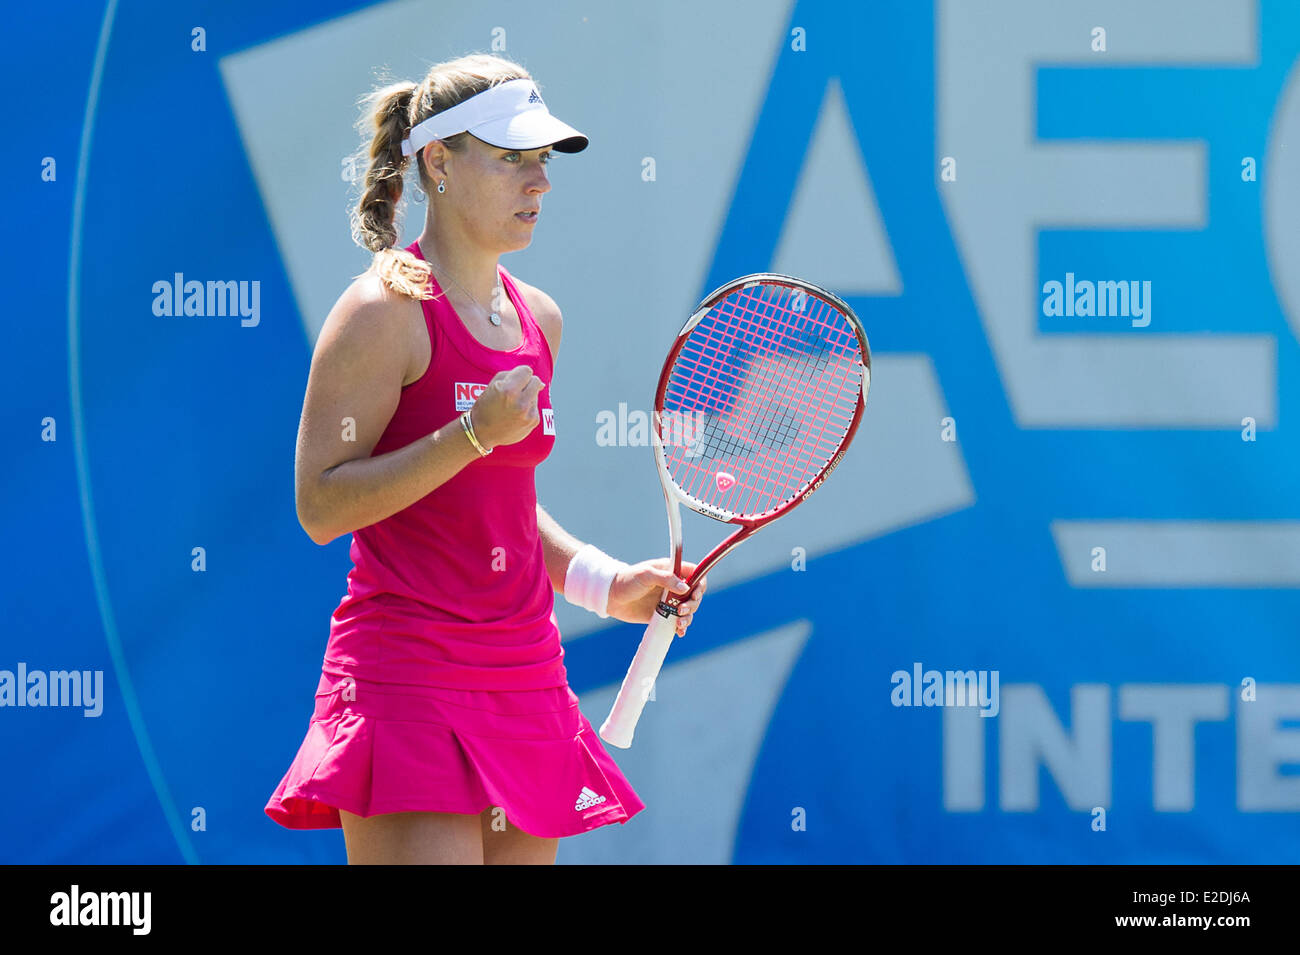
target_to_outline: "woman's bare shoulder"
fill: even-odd
[[[379,351],[400,355],[407,373],[412,362],[420,360],[418,332],[423,332],[423,317],[420,302],[391,288],[374,272],[369,270],[354,278],[341,294],[326,319],[317,341],[317,350],[326,345],[351,353]],[[403,374],[403,382],[409,379],[409,374]]]
[[[418,301],[392,288],[374,270],[367,270],[354,278],[340,296],[336,309],[340,307],[348,313],[363,312],[374,315],[405,313],[413,306],[418,306]]]

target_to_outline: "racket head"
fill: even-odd
[[[871,382],[871,351],[863,325],[846,302],[826,290],[796,277],[774,273],[757,273],[737,278],[707,295],[683,325],[666,360],[657,386],[652,439],[666,498],[674,500],[710,518],[740,525],[741,529],[701,562],[692,576],[697,577],[743,539],[808,498],[840,462],[859,425]]]

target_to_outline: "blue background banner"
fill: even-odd
[[[1300,510],[1300,454],[1287,432],[1297,395],[1300,316],[1300,6],[1282,1],[780,3],[627,5],[379,3],[121,3],[15,7],[1,65],[11,98],[7,337],[4,597],[10,620],[0,641],[0,862],[342,863],[340,831],[288,832],[262,813],[306,731],[331,613],[346,589],[349,536],[315,546],[295,518],[292,457],[311,352],[325,314],[369,258],[348,236],[357,101],[379,74],[418,80],[430,64],[474,50],[499,52],[531,70],[555,113],[592,137],[586,153],[558,158],[532,246],[503,264],[556,298],[566,318],[555,383],[557,450],[538,472],[539,499],[564,527],[629,562],[665,553],[663,501],[644,436],[599,422],[646,413],[671,338],[702,295],[747,272],[784,271],[829,288],[857,309],[872,343],[874,377],[861,432],[833,482],[719,566],[697,620],[672,652],[631,751],[611,751],[648,807],[630,822],[563,841],[559,862],[1262,863],[1300,858]],[[643,630],[560,604],[570,682],[594,725],[602,721]],[[18,669],[101,673],[100,708],[15,705]],[[1054,313],[1050,282],[1140,292],[1144,316]],[[233,282],[243,313],[166,314],[177,281]],[[687,525],[686,557],[699,559],[724,530],[702,519]],[[408,189],[402,243],[418,237],[426,206]],[[997,694],[983,708],[960,693],[964,675]]]

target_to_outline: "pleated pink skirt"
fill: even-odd
[[[534,836],[550,838],[574,835],[611,823],[623,823],[645,807],[579,709],[577,696],[566,686],[538,690],[461,690],[359,681],[322,674],[307,734],[292,763],[264,810],[269,817],[289,829],[341,828],[340,809],[362,816],[414,811],[478,814],[490,807],[501,807],[510,823]]]

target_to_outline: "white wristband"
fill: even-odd
[[[607,609],[608,597],[612,582],[617,573],[628,565],[606,554],[591,544],[587,544],[576,553],[570,563],[566,573],[563,596],[568,602],[593,612],[603,618],[608,617]]]

